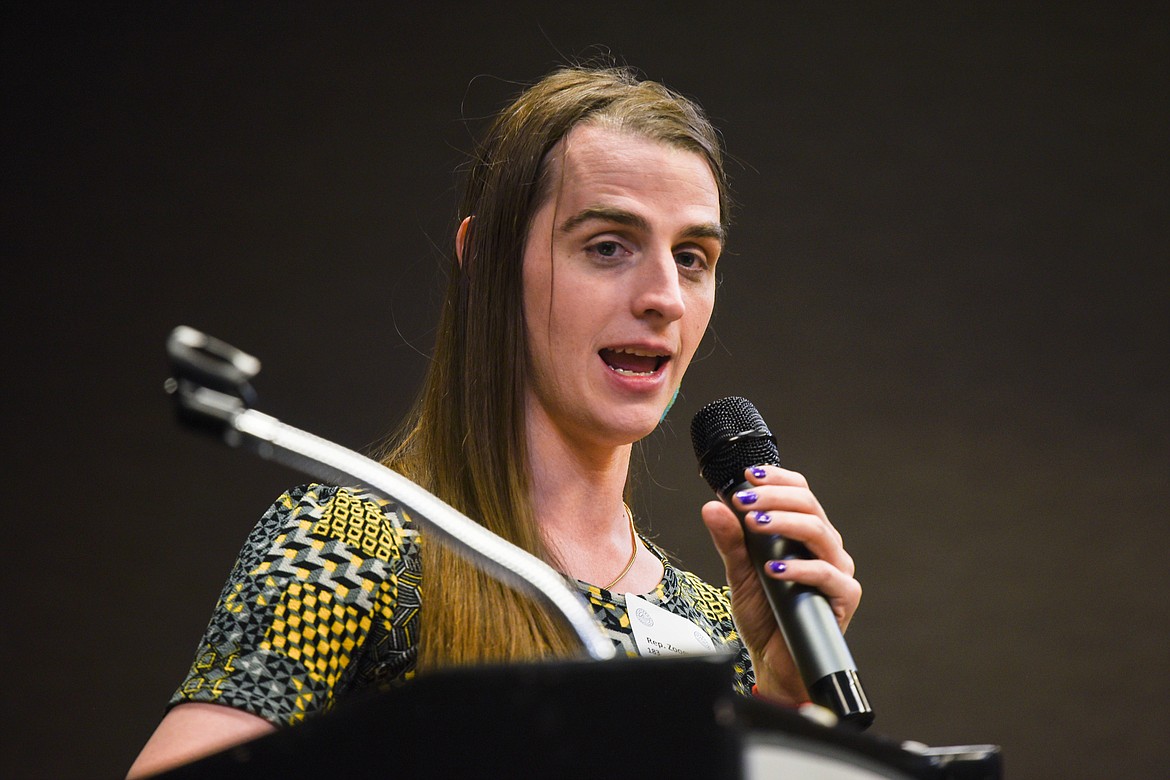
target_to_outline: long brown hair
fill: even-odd
[[[718,135],[698,105],[655,82],[641,81],[625,68],[565,68],[551,74],[523,92],[498,115],[474,154],[459,216],[473,216],[460,258],[453,258],[432,361],[420,397],[383,462],[421,484],[498,535],[555,565],[533,514],[525,431],[524,390],[530,374],[523,308],[522,259],[533,215],[554,193],[547,158],[551,149],[578,123],[595,122],[700,154],[709,163],[719,190],[721,220],[728,220],[729,198]],[[419,670],[482,661],[508,661],[571,653],[575,643],[564,628],[520,595],[489,578],[438,544],[423,544],[423,604],[420,617]]]

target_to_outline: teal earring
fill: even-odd
[[[678,397],[681,387],[681,386],[674,391],[671,399],[664,410],[660,418],[660,424],[665,420],[668,414]]]

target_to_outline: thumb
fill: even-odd
[[[715,547],[726,565],[730,568],[730,564],[743,557],[743,531],[738,518],[733,511],[722,502],[712,500],[703,506],[701,512],[702,519],[710,534]]]

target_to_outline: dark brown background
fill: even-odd
[[[666,427],[648,441],[637,511],[663,544],[708,578],[720,572],[696,513],[708,493],[694,473],[686,426],[699,405],[729,393],[753,398],[780,437],[785,463],[808,474],[855,557],[867,595],[849,636],[886,735],[938,744],[1000,742],[1013,777],[1148,777],[1163,769],[1170,676],[1167,667],[1168,323],[1167,21],[1165,13],[1105,3],[1052,10],[980,3],[814,4],[591,4],[578,10],[496,3],[437,3],[425,12],[366,6],[193,4],[185,10],[128,6],[6,11],[3,26],[3,201],[6,500],[3,581],[3,775],[54,777],[117,776],[130,764],[183,673],[238,546],[266,504],[301,476],[178,430],[162,392],[164,338],[173,324],[194,324],[263,358],[261,409],[355,448],[370,444],[395,423],[416,390],[430,343],[458,175],[471,131],[522,83],[596,44],[702,102],[725,131],[740,204],[711,336]]]

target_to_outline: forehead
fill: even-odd
[[[550,151],[548,158],[550,194],[558,203],[558,211],[596,205],[592,201],[628,206],[637,205],[633,201],[643,201],[646,205],[669,200],[673,206],[704,213],[695,215],[705,221],[719,222],[719,192],[714,175],[706,159],[698,153],[628,131],[592,124],[583,124],[576,127]]]

